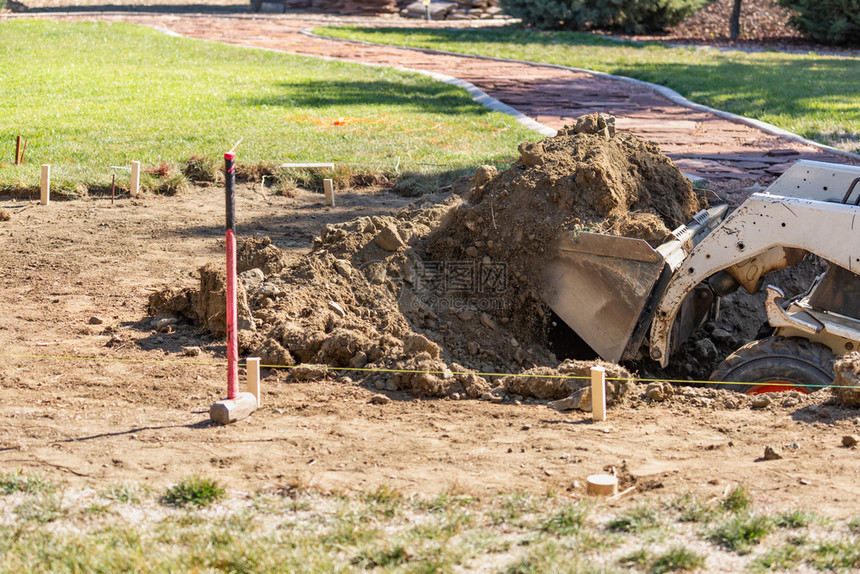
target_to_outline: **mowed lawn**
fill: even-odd
[[[702,48],[670,48],[654,43],[621,42],[590,34],[552,31],[548,32],[513,27],[478,29],[344,28],[320,28],[315,31],[324,35],[386,44],[424,48],[577,67],[635,78],[669,87],[695,102],[767,122],[811,139],[860,154],[860,57],[770,52],[749,53]]]
[[[706,499],[690,494],[632,499],[606,504],[595,498],[577,500],[565,492],[515,492],[473,496],[454,490],[424,495],[407,494],[385,486],[366,492],[327,491],[295,481],[250,492],[229,492],[213,478],[188,477],[160,492],[147,485],[127,483],[94,484],[85,490],[20,472],[0,473],[0,573],[216,572],[243,573],[390,573],[589,574],[693,572],[856,572],[860,565],[860,515],[836,520],[800,508],[780,510],[758,508],[748,488],[737,485],[721,497]]]
[[[120,23],[63,23],[33,20],[0,22],[0,191],[38,185],[39,164],[50,163],[55,185],[70,187],[110,183],[111,167],[138,160],[149,167],[163,162],[179,164],[194,154],[217,159],[240,139],[240,163],[331,161],[358,169],[394,174],[408,172],[441,172],[511,158],[519,142],[537,136],[506,115],[489,111],[458,88],[418,75],[168,36],[149,28]],[[12,166],[17,134],[28,139],[24,166]]]

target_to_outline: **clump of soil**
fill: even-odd
[[[544,400],[556,400],[565,398],[579,390],[590,386],[590,370],[592,366],[602,366],[606,369],[607,387],[607,400],[610,405],[620,400],[629,390],[630,385],[628,380],[630,376],[627,370],[615,364],[598,361],[585,363],[580,361],[566,360],[555,368],[545,367],[535,367],[504,378],[500,381],[507,393],[514,396],[533,397]]]
[[[835,377],[832,390],[839,404],[846,407],[860,407],[860,353],[853,351],[835,362],[834,367]]]
[[[323,228],[311,252],[289,267],[287,257],[266,238],[244,241],[239,251],[240,294],[240,342],[245,352],[260,356],[265,365],[311,364],[315,373],[342,374],[363,378],[378,389],[401,390],[417,395],[498,400],[507,397],[563,398],[586,385],[591,362],[559,361],[544,345],[548,310],[540,300],[536,278],[548,255],[545,248],[561,230],[590,230],[645,239],[655,245],[662,242],[671,228],[690,219],[700,207],[690,183],[654,144],[614,132],[614,117],[589,115],[554,138],[520,145],[520,159],[504,172],[481,166],[461,195],[425,196],[394,216],[363,217]],[[151,302],[152,314],[195,311],[214,334],[223,333],[223,276],[210,266],[201,269],[201,291],[195,295],[184,293],[155,294]],[[622,399],[630,373],[616,365],[606,365],[611,379],[609,403]]]

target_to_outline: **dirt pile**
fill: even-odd
[[[464,203],[433,232],[425,249],[430,259],[445,262],[446,267],[473,268],[478,280],[477,289],[483,296],[486,292],[484,282],[495,274],[504,276],[492,295],[499,316],[525,340],[542,344],[548,328],[549,312],[539,295],[541,271],[552,254],[546,250],[561,231],[588,231],[643,239],[655,247],[663,242],[672,229],[690,220],[701,207],[689,181],[655,144],[643,141],[630,134],[614,134],[614,117],[590,115],[580,119],[575,126],[562,129],[557,136],[534,143],[524,143],[519,146],[520,158],[507,171],[499,172],[489,166],[479,168],[473,179],[474,187]],[[448,294],[463,300],[471,293],[450,281]],[[465,281],[466,287],[474,287],[474,282]]]
[[[561,399],[588,384],[588,370],[595,362],[559,361],[544,345],[548,311],[539,298],[535,278],[546,256],[545,247],[561,230],[592,230],[662,242],[672,227],[690,219],[700,206],[689,182],[655,145],[614,132],[614,118],[590,115],[552,139],[520,145],[521,158],[503,173],[489,167],[480,167],[462,196],[426,196],[395,215],[367,217],[325,227],[314,241],[313,250],[293,266],[266,237],[244,241],[239,250],[241,344],[246,352],[261,356],[264,365],[307,365],[293,374],[301,379],[307,369],[318,377],[334,366],[337,374],[364,379],[379,389],[402,390],[418,395],[492,400]],[[224,331],[214,323],[222,323],[223,278],[210,266],[201,269],[201,294],[177,293],[154,295],[152,313],[193,312],[216,334]],[[611,403],[623,397],[629,373],[618,365],[605,365],[612,382],[609,397]],[[488,373],[509,373],[503,377],[489,377]]]

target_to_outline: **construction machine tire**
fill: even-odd
[[[712,383],[709,387],[734,391],[749,395],[793,390],[808,394],[832,385],[834,377],[833,365],[835,357],[832,351],[827,346],[797,337],[789,337],[773,336],[748,343],[727,357],[711,375],[711,380],[720,382]]]

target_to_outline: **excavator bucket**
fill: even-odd
[[[665,264],[665,258],[644,240],[582,232],[563,232],[549,249],[556,254],[544,269],[542,298],[559,317],[570,327],[604,360],[616,362],[622,358],[652,291],[659,280]]]

